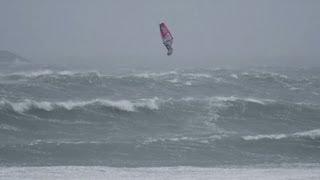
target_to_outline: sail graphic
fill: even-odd
[[[163,43],[167,49],[168,50],[167,54],[168,56],[172,54],[173,52],[172,44],[173,42],[173,37],[171,33],[165,24],[166,23],[162,23],[158,26],[160,26],[160,32]]]

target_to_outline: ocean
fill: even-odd
[[[247,179],[251,178],[284,179],[320,179],[320,68],[277,68],[271,67],[234,69],[230,68],[204,69],[174,69],[167,71],[128,70],[120,72],[112,72],[93,70],[58,69],[47,67],[41,69],[19,70],[0,70],[0,178],[6,179],[15,171],[13,178],[19,179],[22,172],[53,173],[51,178],[56,179],[59,171],[76,172],[89,170],[99,178],[99,173],[122,174],[122,179],[131,179],[136,174],[151,179],[150,173],[159,174],[153,179],[166,179],[171,172],[171,177],[187,179],[193,177],[203,179],[210,177],[233,179]],[[38,178],[33,174],[30,179]],[[77,178],[69,174],[69,178]],[[278,172],[280,176],[274,176]],[[124,171],[128,172],[127,177]]]

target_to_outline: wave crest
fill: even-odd
[[[29,111],[33,109],[38,109],[48,111],[52,111],[58,108],[62,108],[68,110],[72,110],[76,108],[80,108],[93,105],[98,105],[108,107],[115,108],[119,110],[130,112],[133,112],[137,110],[137,108],[146,108],[152,110],[157,110],[159,107],[159,103],[158,105],[159,98],[155,97],[156,98],[146,99],[140,99],[135,101],[123,100],[114,101],[106,99],[97,99],[86,101],[72,101],[56,102],[42,101],[38,101],[27,99],[21,102],[12,102],[5,100],[0,101],[0,106],[5,107],[9,107],[13,109],[15,111],[19,113],[23,113]]]
[[[263,135],[247,136],[243,136],[242,139],[247,140],[260,140],[265,139],[278,140],[288,138],[305,138],[316,139],[320,138],[320,129],[314,129],[314,130],[299,132],[291,134],[275,134]]]

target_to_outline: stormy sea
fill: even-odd
[[[238,68],[176,69],[160,71],[137,70],[133,69],[113,72],[93,70],[59,69],[46,67],[35,69],[2,69],[0,75],[0,179],[132,179],[205,179],[214,177],[220,179],[318,179],[320,175],[320,68]]]

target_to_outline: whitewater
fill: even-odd
[[[37,69],[0,71],[0,179],[102,179],[106,177],[122,179],[195,179],[320,179],[320,68],[285,68],[201,69],[175,69],[167,71],[147,71],[131,69],[127,72],[115,73],[93,70],[58,69],[48,67]]]

